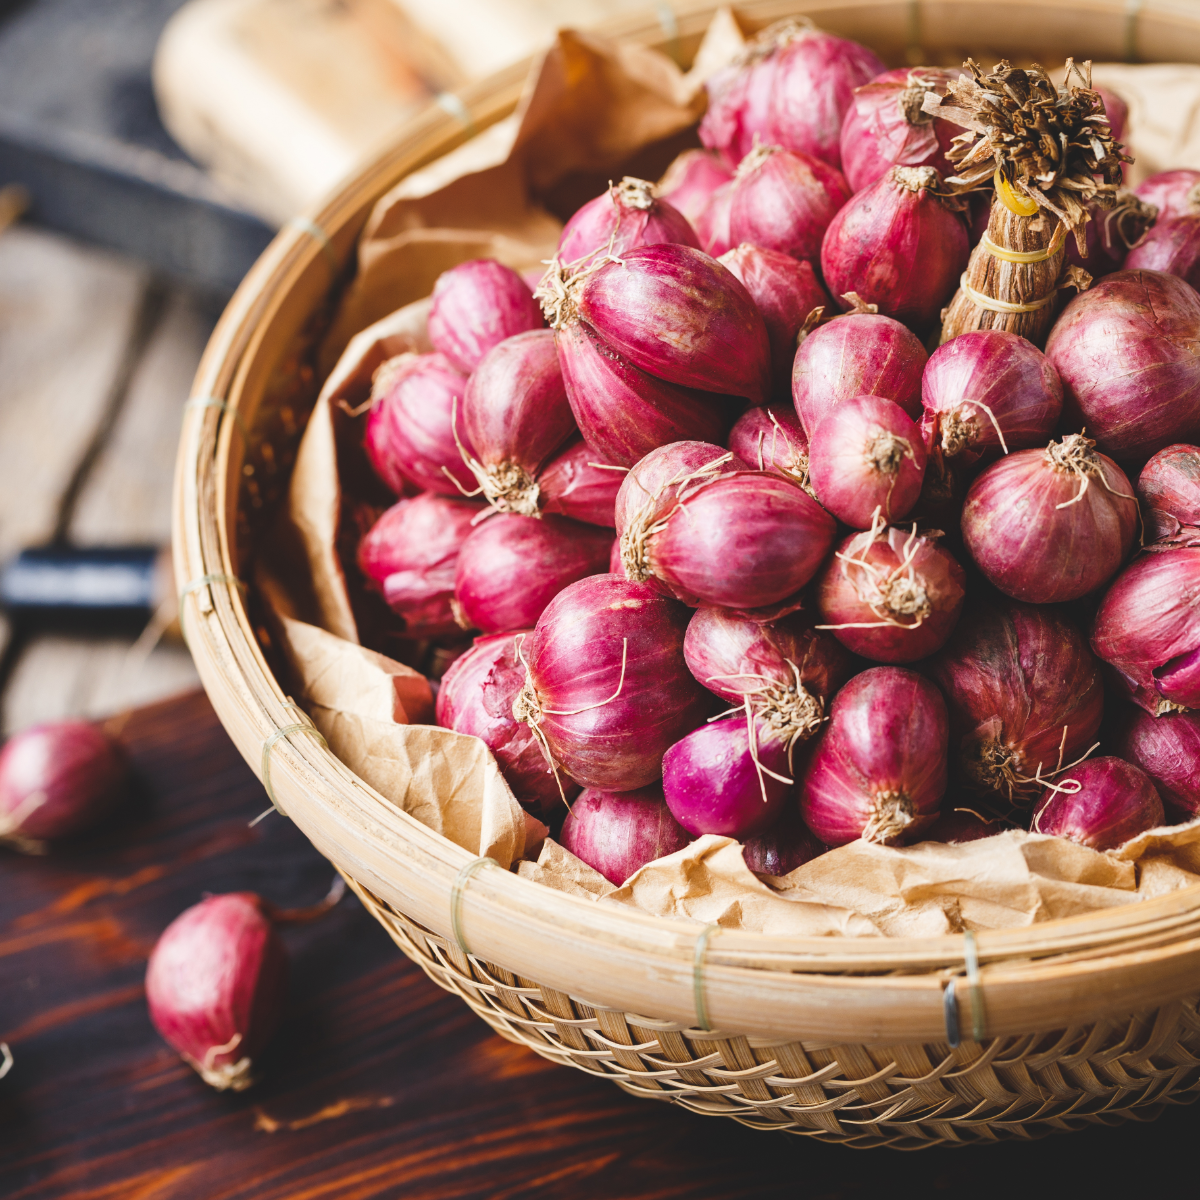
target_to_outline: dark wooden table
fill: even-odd
[[[709,1198],[802,1196],[811,1200],[930,1191],[977,1195],[1112,1194],[1137,1187],[1166,1195],[1176,1168],[1194,1183],[1195,1112],[1172,1108],[1156,1124],[1100,1128],[1028,1144],[914,1154],[852,1151],[778,1133],[764,1133],[626,1096],[614,1086],[551,1064],[501,1039],[406,960],[352,896],[315,925],[284,930],[294,966],[288,1015],[262,1066],[262,1083],[240,1095],[213,1093],[158,1039],[147,1017],[142,984],[146,957],[162,927],[206,892],[252,889],[285,906],[315,902],[329,887],[331,870],[290,823],[273,815],[251,830],[247,821],[266,807],[262,789],[232,747],[203,695],[192,694],[132,714],[122,733],[138,772],[140,796],[122,824],[39,860],[0,851],[0,1038],[12,1045],[16,1066],[0,1084],[0,1195],[9,1200],[365,1200],[436,1197]]]

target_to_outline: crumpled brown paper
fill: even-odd
[[[1016,830],[960,846],[929,842],[903,848],[882,847],[859,841],[829,852],[781,878],[757,877],[745,866],[739,842],[707,834],[672,855],[645,865],[619,889],[559,845],[547,840],[537,863],[521,863],[519,874],[560,890],[633,907],[655,915],[713,923],[720,927],[789,936],[937,936],[955,932],[1013,928],[1137,902],[1200,882],[1200,821],[1148,832],[1113,853],[1102,853],[1059,838]]]
[[[297,693],[338,756],[388,800],[473,853],[488,854],[507,866],[522,856],[526,820],[485,746],[475,739],[416,723],[428,719],[428,684],[402,665],[357,643],[371,638],[343,565],[354,509],[374,485],[360,450],[363,420],[348,413],[368,398],[374,370],[395,353],[428,350],[426,298],[439,272],[471,257],[491,256],[525,271],[552,254],[561,224],[549,209],[567,213],[622,172],[655,177],[685,144],[704,103],[699,85],[742,47],[742,32],[729,9],[713,20],[692,71],[685,75],[663,54],[564,32],[532,74],[517,112],[395,186],[375,207],[359,245],[358,272],[321,347],[327,370],[335,362],[305,434],[291,485],[289,513],[311,584],[315,625],[303,623],[275,589],[276,633],[298,680]],[[920,936],[972,929],[1011,928],[1148,898],[1200,882],[1199,822],[1146,834],[1113,854],[1102,854],[1053,838],[1016,831],[960,847],[928,843],[898,850],[858,843],[835,850],[781,879],[760,879],[747,870],[738,842],[710,835],[641,870],[618,889],[551,839],[518,872],[547,886],[663,916],[795,936]],[[1191,115],[1200,108],[1200,67],[1096,67],[1096,77],[1131,102],[1129,142],[1144,158],[1137,177],[1168,166],[1200,165]],[[1147,98],[1165,87],[1176,98],[1168,106]]]

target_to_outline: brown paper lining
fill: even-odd
[[[259,580],[301,699],[336,755],[388,800],[469,851],[509,866],[524,852],[526,821],[483,742],[428,725],[428,684],[408,668],[358,643],[372,640],[345,566],[345,531],[356,507],[379,497],[361,452],[362,421],[346,413],[367,398],[374,369],[395,353],[427,350],[428,293],[441,270],[473,257],[491,256],[523,271],[550,257],[561,225],[547,206],[568,210],[599,192],[608,178],[639,170],[653,178],[686,142],[702,108],[701,79],[726,63],[744,42],[735,18],[723,9],[711,25],[692,72],[686,76],[666,56],[638,47],[616,47],[580,34],[564,32],[533,71],[517,113],[400,183],[377,203],[360,241],[357,276],[344,296],[321,350],[329,375],[303,438],[290,489],[288,513],[311,586],[314,625],[300,621],[284,590],[265,576]],[[781,879],[758,879],[745,865],[739,844],[712,835],[645,867],[618,889],[551,839],[518,873],[559,890],[668,917],[794,936],[916,936],[1015,927],[1137,901],[1200,882],[1199,822],[1143,835],[1115,854],[1101,854],[1055,838],[1015,831],[961,847],[927,843],[901,850],[856,843],[831,852]]]

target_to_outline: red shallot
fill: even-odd
[[[1200,212],[1158,220],[1142,237],[1125,258],[1124,265],[1127,270],[1143,269],[1164,272],[1179,277],[1194,288],[1200,285]]]
[[[827,286],[836,298],[853,291],[864,303],[878,305],[878,311],[923,332],[932,327],[965,271],[970,251],[966,224],[959,214],[938,194],[943,182],[933,167],[893,167],[882,178],[850,199],[829,224],[821,249],[821,268]]]
[[[810,494],[814,496],[809,477],[809,446],[808,439],[792,404],[756,406],[747,409],[734,425],[728,440],[730,450],[753,469],[772,472],[795,482]]]
[[[865,46],[818,30],[804,18],[781,21],[765,29],[749,42],[740,58],[708,81],[709,105],[699,130],[703,145],[721,151],[730,165],[736,165],[753,147],[756,140],[811,154],[831,165],[838,166],[840,134],[844,117],[853,99],[854,89],[885,71],[885,65]]]
[[[1183,444],[1167,446],[1151,458],[1141,472],[1137,485],[1137,495],[1141,502],[1148,540],[1153,541],[1152,549],[1171,544],[1195,544],[1200,538],[1200,447]]]
[[[883,176],[892,166],[933,167],[943,176],[955,174],[944,154],[961,128],[925,112],[922,106],[927,91],[945,95],[948,84],[956,78],[958,73],[940,68],[918,67],[889,70],[856,89],[844,119],[840,136],[841,167],[853,191],[859,192]]]
[[[683,440],[720,441],[732,422],[734,401],[726,397],[669,383],[632,365],[583,322],[564,323],[556,332],[558,354],[571,411],[587,444],[611,463],[629,467],[659,446]]]
[[[741,160],[735,173],[730,202],[730,240],[733,245],[745,242],[814,263],[819,260],[823,235],[852,192],[839,170],[810,155],[786,150],[777,145],[759,144]]]
[[[475,502],[439,496],[427,492],[413,498],[403,499],[386,511],[363,538],[358,548],[358,564],[370,584],[405,621],[405,633],[414,638],[433,637],[460,631],[452,609],[456,565],[460,548],[472,529],[474,523],[486,509]]]
[[[526,681],[513,707],[514,717],[529,724],[551,762],[585,787],[624,792],[657,780],[665,750],[704,718],[709,710],[708,692],[688,672],[682,648],[689,610],[649,586],[608,575],[587,577],[561,591],[542,614],[535,629],[518,652],[527,668]]]
[[[762,833],[778,820],[791,790],[792,780],[788,773],[788,752],[782,740],[765,731],[753,717],[736,716],[704,724],[671,746],[663,756],[663,789],[666,802],[676,820],[693,835],[713,834],[741,839]]]
[[[680,600],[693,605],[704,603],[745,610],[774,605],[797,592],[813,577],[832,544],[836,529],[833,519],[797,485],[771,473],[744,471],[705,480],[649,524],[628,524],[622,532],[622,555],[627,577],[635,581],[656,579]]]
[[[763,317],[769,336],[775,392],[787,395],[797,346],[797,338],[807,319],[816,309],[829,307],[829,299],[810,263],[770,249],[744,242],[718,259],[743,283]]]
[[[934,652],[945,643],[958,619],[965,596],[964,570],[944,546],[937,531],[918,532],[915,524],[911,530],[884,528],[879,520],[869,530],[852,535],[842,543],[818,579],[818,603],[824,623],[816,628],[829,630],[851,651],[878,662],[895,663],[913,662]]]
[[[429,337],[435,349],[446,357],[454,367],[465,374],[473,372],[488,351],[508,337],[543,326],[542,315],[529,287],[515,271],[492,259],[476,259],[461,264],[442,273],[435,283],[428,323]]]
[[[533,812],[549,817],[561,809],[564,798],[569,801],[580,789],[564,772],[559,771],[557,781],[530,726],[515,719],[512,707],[525,681],[525,669],[517,653],[518,639],[527,639],[531,631],[482,637],[452,664],[443,677],[436,701],[436,722],[456,732],[480,737],[493,753],[502,774],[518,800]]]
[[[567,850],[602,874],[610,883],[620,886],[646,864],[674,853],[689,844],[693,837],[673,818],[664,800],[661,785],[655,784],[636,790],[618,793],[592,789],[585,790],[574,803],[562,827],[560,842]]]
[[[251,1086],[254,1061],[277,1027],[286,989],[287,954],[260,897],[248,891],[210,896],[177,917],[161,935],[150,957],[146,975],[146,992],[151,1019],[159,1033],[213,1088],[240,1091]]]
[[[928,360],[922,377],[922,430],[929,448],[938,447],[944,459],[959,458],[967,464],[1002,453],[1044,444],[1056,428],[1062,408],[1062,385],[1054,368],[1031,342],[1010,332],[994,328],[965,332],[939,347]]]
[[[554,328],[577,318],[590,326],[611,348],[635,366],[659,378],[681,386],[742,397],[753,402],[765,401],[770,391],[770,349],[766,327],[748,292],[732,273],[702,252],[677,243],[639,247],[615,259],[600,255],[582,270],[572,273],[565,267],[548,272],[539,293]]]
[[[876,396],[859,396],[842,401],[817,425],[810,442],[810,470],[812,486],[820,503],[839,520],[855,529],[870,529],[877,513],[885,523],[902,518],[911,510],[920,495],[926,464],[926,452],[919,430],[903,410],[892,401]]]
[[[1116,849],[1139,834],[1162,825],[1165,819],[1162,801],[1149,777],[1137,767],[1119,758],[1103,755],[1086,761],[1073,768],[1069,775],[1048,789],[1033,821],[1033,832],[1062,837],[1100,851]]]
[[[820,420],[840,401],[859,395],[878,395],[897,403],[914,421],[921,417],[921,378],[928,356],[918,337],[899,321],[864,310],[838,318],[814,330],[802,341],[796,355],[792,379],[792,395],[801,423],[810,437]]]
[[[1091,639],[1094,652],[1114,669],[1118,681],[1146,711],[1156,715],[1200,706],[1200,548],[1184,546],[1138,557],[1118,577],[1105,594],[1096,615]]]
[[[626,470],[614,464],[577,438],[547,463],[538,474],[539,503],[542,513],[564,516],[593,525],[603,526],[609,532],[614,525],[615,500]]]
[[[1167,220],[1180,215],[1200,211],[1200,171],[1192,169],[1176,169],[1158,173],[1146,179],[1134,190],[1140,200],[1157,208],[1159,220]]]
[[[1118,756],[1137,766],[1149,776],[1165,806],[1167,818],[1177,822],[1191,821],[1200,815],[1200,713],[1172,713],[1158,717],[1129,708],[1114,740],[1113,749]]]
[[[1076,600],[1111,579],[1129,553],[1138,527],[1138,506],[1127,477],[1111,459],[1095,450],[1095,442],[1078,434],[1071,434],[1041,450],[1032,449],[1014,452],[986,469],[971,486],[962,511],[961,528],[968,552],[990,583],[1014,599],[1039,604]]]
[[[536,518],[515,514],[498,514],[478,526],[464,541],[459,552],[455,575],[455,612],[463,628],[475,628],[487,634],[531,628],[552,598],[568,585],[588,575],[607,573],[612,531],[555,516]]]
[[[538,475],[542,467],[577,431],[567,396],[553,334],[546,329],[522,333],[498,344],[485,355],[467,384],[459,418],[465,440],[473,449],[473,453],[462,447],[463,458],[474,474],[483,497],[498,511],[536,516],[541,508]]]
[[[1131,192],[1119,192],[1115,204],[1107,209],[1094,201],[1086,203],[1089,218],[1084,229],[1086,256],[1081,254],[1074,238],[1068,238],[1066,250],[1068,260],[1089,273],[1094,280],[1133,264],[1126,261],[1130,251],[1154,224],[1158,215],[1155,207],[1144,202]],[[1153,266],[1152,262],[1138,265]]]
[[[719,155],[711,151],[694,149],[682,152],[670,165],[655,187],[655,192],[659,198],[668,202],[686,217],[694,226],[715,190],[732,179],[732,172],[722,161]]]
[[[922,834],[922,840],[956,845],[984,839],[1003,832],[1012,827],[999,820],[989,819],[969,808],[944,808],[940,817]]]
[[[786,875],[825,853],[828,849],[801,820],[796,809],[790,805],[776,824],[761,834],[746,840],[743,847],[743,859],[754,874],[778,877]]]
[[[962,785],[993,800],[993,807],[1027,807],[1039,796],[1046,783],[1093,748],[1103,714],[1103,688],[1099,667],[1079,630],[1055,610],[1000,600],[994,603],[975,600],[944,647],[922,669],[939,684],[949,703],[952,762]]]
[[[1142,460],[1168,444],[1200,436],[1200,295],[1182,279],[1156,271],[1116,271],[1070,301],[1050,332],[1045,354],[1060,376],[1064,390],[1064,418],[1069,425],[1085,426],[1101,451],[1121,460]]]
[[[440,354],[408,354],[389,359],[374,374],[370,408],[364,442],[366,452],[379,477],[397,494],[403,494],[407,481],[424,490],[453,495],[474,485],[473,474],[463,461],[452,425],[456,401],[459,405],[468,380]]]
[[[722,256],[734,246],[730,229],[733,193],[733,180],[731,175],[730,180],[715,189],[695,219],[695,229],[703,250],[714,258]]]
[[[802,819],[824,844],[836,847],[858,839],[885,845],[917,841],[935,819],[947,784],[947,707],[936,686],[913,671],[895,667],[874,667],[854,677],[834,698],[829,724],[818,741],[798,783]]]
[[[620,182],[580,208],[565,225],[556,250],[556,257],[563,263],[581,262],[597,252],[605,251],[618,256],[636,247],[674,241],[700,249],[695,232],[684,215],[664,199],[656,198],[654,185],[645,180],[626,175]]]
[[[39,850],[39,842],[77,834],[99,823],[113,811],[129,791],[129,766],[119,746],[99,726],[78,719],[36,725],[12,735],[0,750],[0,840],[23,850]]]

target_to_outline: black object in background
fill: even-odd
[[[173,278],[224,296],[232,291],[274,234],[259,217],[234,206],[172,140],[159,119],[151,84],[151,62],[161,30],[183,0],[0,0],[0,184],[21,183],[31,195],[31,221],[140,259]]]

